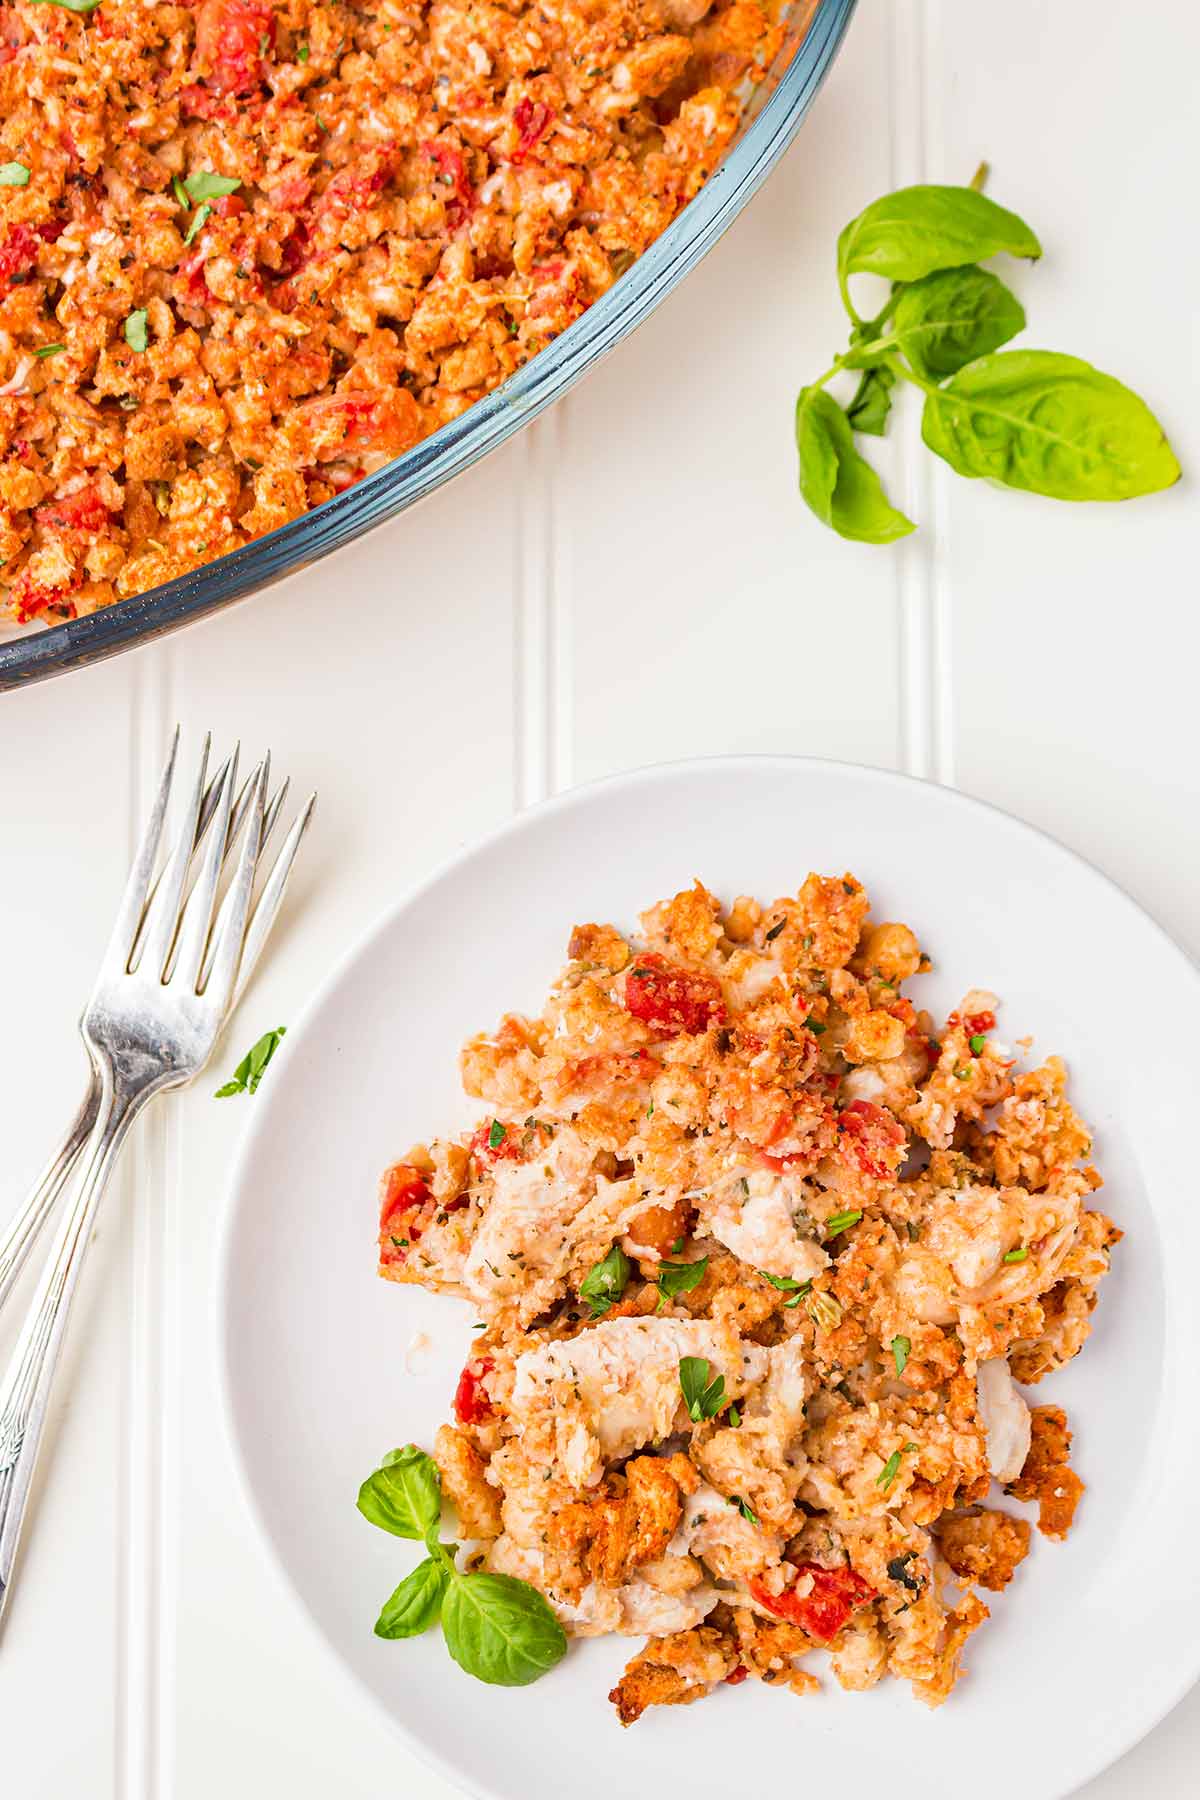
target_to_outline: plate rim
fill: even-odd
[[[395,919],[438,884],[502,841],[520,837],[549,817],[587,804],[593,796],[704,770],[719,775],[771,770],[828,770],[853,779],[903,789],[933,790],[952,807],[986,815],[1060,854],[1099,881],[1155,933],[1168,952],[1174,952],[1200,998],[1200,963],[1132,893],[1098,864],[1051,833],[995,803],[946,784],[898,770],[837,758],[769,752],[696,755],[642,764],[574,785],[514,812],[500,824],[458,846],[373,915],[367,926],[340,954],[306,1000],[275,1059],[285,1071],[292,1048],[356,964],[393,926]],[[287,1591],[328,1664],[336,1666],[345,1685],[400,1738],[416,1759],[468,1800],[496,1800],[497,1791],[478,1787],[393,1712],[358,1671],[342,1657],[288,1569],[251,1480],[236,1415],[229,1325],[235,1242],[246,1171],[270,1125],[270,1109],[254,1113],[234,1156],[221,1196],[210,1328],[215,1338],[219,1413],[240,1499],[278,1585]],[[1200,1639],[1198,1635],[1178,1681],[1154,1698],[1132,1736],[1114,1756],[1102,1749],[1096,1760],[1085,1759],[1077,1780],[1046,1795],[1044,1800],[1066,1800],[1133,1751],[1200,1683]]]

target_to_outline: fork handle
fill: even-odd
[[[93,1072],[86,1092],[76,1115],[56,1153],[47,1164],[0,1242],[0,1305],[2,1309],[39,1232],[51,1213],[65,1188],[78,1156],[95,1123],[100,1099],[99,1077]]]
[[[101,1199],[116,1156],[136,1115],[155,1090],[151,1087],[131,1090],[121,1084],[116,1087],[106,1071],[102,1078],[96,1118],[79,1158],[73,1191],[47,1267],[41,1279],[0,1388],[0,1617],[9,1595],[19,1536],[46,1416],[54,1373],[71,1305]]]

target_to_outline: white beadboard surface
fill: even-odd
[[[73,1024],[99,955],[168,726],[271,747],[298,790],[320,789],[320,808],[272,953],[249,996],[221,1068],[262,1028],[291,1020],[332,961],[396,894],[457,846],[549,791],[645,761],[724,751],[795,751],[875,763],[959,786],[1041,824],[1115,876],[1191,951],[1200,949],[1199,623],[1194,598],[1200,254],[1194,223],[1200,11],[1177,0],[1104,9],[1090,0],[862,0],[842,56],[787,160],[700,270],[569,400],[451,488],[333,560],[167,643],[8,698],[0,707],[0,922],[5,950],[0,1025],[0,1210],[15,1205],[74,1106],[84,1067]],[[236,1488],[215,1394],[214,1228],[250,1102],[212,1103],[208,1082],[157,1108],[136,1136],[105,1210],[72,1328],[0,1659],[0,1793],[15,1800],[199,1800],[287,1793],[289,1800],[376,1800],[383,1790],[433,1800],[450,1795],[347,1687],[261,1553]],[[922,453],[912,413],[880,453],[892,490],[922,530],[893,551],[854,547],[824,533],[798,503],[790,435],[793,391],[843,338],[832,268],[837,229],[870,198],[907,180],[967,180],[982,157],[992,162],[992,194],[1031,218],[1047,249],[1041,265],[1015,272],[1038,343],[1086,356],[1148,394],[1193,479],[1170,494],[1124,507],[1072,509],[959,481]],[[1193,1797],[1200,1754],[1200,1693],[1194,1692],[1143,1744],[1086,1790],[1090,1800]]]

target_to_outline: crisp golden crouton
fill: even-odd
[[[704,1696],[714,1685],[726,1679],[738,1666],[735,1651],[727,1638],[714,1627],[703,1625],[650,1642],[630,1661],[620,1681],[608,1696],[616,1707],[621,1724],[627,1726],[635,1722],[650,1705],[687,1704]]]
[[[974,1582],[992,1591],[1001,1591],[1007,1586],[1017,1566],[1028,1554],[1031,1532],[1028,1522],[1001,1511],[982,1509],[978,1512],[948,1517],[939,1524],[936,1534],[943,1557],[957,1576],[966,1581]]]
[[[1066,1465],[1072,1438],[1063,1409],[1053,1406],[1034,1408],[1031,1414],[1032,1435],[1031,1447],[1019,1477],[1005,1490],[1020,1500],[1037,1501],[1039,1508],[1038,1528],[1044,1535],[1059,1540],[1066,1538],[1086,1484]]]
[[[443,1492],[458,1513],[460,1538],[494,1540],[501,1532],[500,1495],[487,1480],[483,1460],[465,1436],[453,1426],[444,1423],[437,1431],[434,1443],[434,1454],[442,1479]]]

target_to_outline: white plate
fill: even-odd
[[[918,1787],[925,1799],[1054,1800],[1108,1764],[1152,1726],[1198,1676],[1200,1569],[1192,1541],[1200,1473],[1200,1220],[1190,1136],[1200,1095],[1200,976],[1155,924],[1094,869],[1029,827],[953,792],[876,771],[796,759],[727,759],[652,769],[577,791],[525,814],[397,905],[341,967],[287,1039],[257,1098],[227,1217],[220,1324],[229,1418],[252,1504],[273,1551],[332,1652],[427,1759],[469,1791],[510,1800],[591,1800],[668,1791],[727,1800],[770,1772],[807,1791],[869,1799]],[[810,869],[858,874],[879,917],[909,921],[937,966],[916,988],[930,1007],[949,1009],[972,984],[1001,993],[1003,1035],[1036,1034],[1036,1051],[1063,1053],[1107,1183],[1101,1201],[1126,1231],[1085,1352],[1036,1396],[1065,1404],[1076,1435],[1073,1459],[1089,1488],[1067,1544],[1041,1540],[967,1651],[968,1673],[944,1708],[930,1714],[897,1682],[849,1696],[829,1681],[820,1697],[799,1699],[750,1682],[688,1708],[657,1709],[623,1732],[605,1697],[634,1641],[581,1643],[535,1689],[491,1689],[461,1674],[434,1633],[410,1642],[381,1642],[371,1630],[380,1603],[415,1560],[415,1547],[373,1529],[355,1511],[356,1486],[386,1450],[411,1439],[429,1446],[471,1339],[466,1306],[380,1281],[374,1273],[377,1175],[414,1141],[469,1121],[455,1072],[460,1041],[510,1008],[538,1009],[577,920],[634,921],[638,910],[700,877],[723,898],[793,892]],[[433,1349],[408,1353],[422,1331]]]

